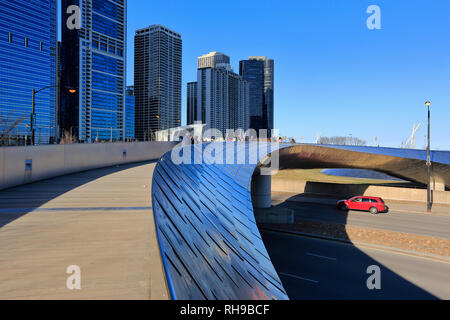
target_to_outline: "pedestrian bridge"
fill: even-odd
[[[376,170],[405,180],[426,183],[426,152],[417,150],[339,146],[297,145],[283,145],[263,143],[218,143],[207,145],[198,145],[175,149],[161,158],[157,165],[153,179],[152,196],[157,234],[170,293],[173,299],[287,299],[288,297],[266,250],[257,227],[253,210],[252,199],[268,196],[270,205],[270,182],[260,177],[261,163],[266,162],[268,156],[272,155],[272,164],[277,163],[281,169],[294,168],[352,168]],[[450,152],[432,152],[433,185],[439,189],[450,188]],[[245,161],[236,165],[239,153],[245,154]],[[182,155],[185,163],[179,163]],[[261,183],[268,186],[257,186]]]
[[[191,149],[192,164],[174,164],[171,152],[167,153],[156,163],[128,163],[159,158],[168,148],[142,144],[135,145],[119,144],[95,146],[42,147],[25,148],[1,150],[2,181],[17,184],[20,178],[33,183],[0,191],[0,298],[63,299],[289,299],[262,241],[253,213],[252,196],[261,196],[257,192],[261,164],[269,154],[279,155],[279,168],[359,168],[377,170],[403,179],[426,183],[426,153],[422,151],[393,149],[305,145],[275,145],[263,144],[255,147],[244,143],[236,143],[232,152],[245,151],[247,161],[240,164],[204,164],[195,164],[195,148],[203,154],[208,145],[187,146],[181,153]],[[450,157],[448,152],[432,152],[433,182],[435,186],[449,188]],[[82,273],[82,291],[71,291],[66,288],[66,268],[71,265],[79,265]],[[77,173],[72,172],[98,168],[102,165],[95,159],[94,147],[101,148],[101,156],[109,160],[104,164],[110,167]],[[219,150],[228,147],[219,143],[203,160],[211,161],[221,155]],[[26,176],[25,158],[33,161],[31,176]],[[17,178],[8,177],[8,171]],[[249,162],[253,154],[256,161]]]

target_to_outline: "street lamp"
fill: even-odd
[[[53,144],[54,134],[53,136],[54,127],[52,124],[50,127],[50,144]]]
[[[427,164],[426,162],[427,168],[427,212],[431,212],[432,207],[431,198],[431,176],[430,178],[431,172],[431,161],[430,140],[430,107],[431,103],[430,101],[426,101],[425,105],[427,106],[428,112],[428,134],[427,155]]]
[[[35,102],[35,98],[36,94],[44,90],[52,88],[60,88],[60,86],[58,85],[53,85],[51,86],[47,86],[42,88],[38,90],[32,89],[32,112],[30,117],[31,137],[31,144],[35,146],[35,129],[36,123]],[[65,86],[64,88],[68,89],[69,93],[73,94],[77,92],[78,91],[74,88]]]
[[[177,120],[178,126],[179,127],[181,127],[181,120],[179,119]],[[169,141],[170,141],[170,140],[169,139]]]
[[[159,121],[161,118],[161,116],[160,115],[156,115],[157,120],[158,118],[158,123],[157,127],[159,128]],[[156,133],[155,134],[156,136]]]
[[[167,139],[170,143],[170,135],[171,131],[169,122],[169,118],[167,118]],[[161,118],[158,114],[156,117],[157,119],[161,119]],[[180,122],[180,120],[177,121]]]

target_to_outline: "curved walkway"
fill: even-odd
[[[94,170],[40,182],[0,192],[0,299],[165,299],[169,297],[154,226],[151,198],[151,184],[155,163],[141,163]],[[66,283],[70,274],[66,274],[67,267],[73,265],[79,266],[81,270],[81,290],[68,290]]]

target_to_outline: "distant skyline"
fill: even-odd
[[[410,136],[414,123],[423,123],[416,137],[417,146],[421,148],[425,145],[426,125],[426,109],[424,102],[429,98],[432,102],[432,149],[450,150],[450,53],[449,0],[400,0],[396,1],[364,0],[337,1],[333,0],[301,1],[233,0],[226,4],[207,1],[187,1],[155,2],[144,0],[128,0],[128,84],[133,84],[133,43],[135,30],[154,24],[161,24],[181,34],[183,38],[183,80],[182,121],[186,123],[186,83],[196,80],[197,57],[212,51],[220,51],[230,56],[232,65],[237,71],[240,61],[256,55],[269,56],[275,60],[275,128],[281,129],[281,134],[294,137],[298,141],[301,135],[306,142],[313,142],[320,132],[323,136],[350,135],[366,140],[369,145],[374,145],[373,138],[377,135],[380,146],[397,147]],[[382,9],[382,30],[367,30],[367,7],[375,3]]]

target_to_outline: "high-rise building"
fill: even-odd
[[[271,136],[271,131],[274,127],[274,61],[265,57],[251,57],[247,60],[240,61],[240,74],[244,79],[248,81],[250,88],[250,127],[258,131],[261,129],[265,129],[269,130],[268,135]]]
[[[190,125],[194,124],[199,118],[200,111],[198,109],[197,97],[198,93],[198,87],[197,82],[191,82],[187,83],[187,124]]]
[[[127,0],[62,0],[62,65],[61,130],[69,131],[81,141],[90,142],[97,140],[125,140],[125,114],[126,48]],[[80,7],[81,15],[81,29],[68,29],[67,20],[71,17],[66,12],[68,7],[73,5]],[[66,87],[75,87],[78,91],[74,94],[67,93]]]
[[[243,80],[238,74],[234,73],[232,68],[229,63],[229,57],[221,53],[213,52],[198,58],[198,70],[197,77],[198,93],[197,98],[198,108],[197,121],[201,121],[206,125],[206,129],[219,129],[224,136],[227,129],[241,129],[245,131],[249,128],[249,120],[248,116],[249,108],[249,87],[247,81]]]
[[[181,35],[161,25],[153,25],[147,28],[137,30],[135,36],[135,63],[134,72],[136,124],[136,139],[142,140],[158,131],[181,126],[182,63],[182,42]]]
[[[35,95],[35,114],[33,126],[35,133],[35,144],[45,144],[54,142],[56,123],[56,87],[57,13],[57,0],[18,1],[14,0],[2,0],[0,6],[0,134],[3,139],[12,140],[19,144],[31,143],[32,89],[37,91],[46,88]],[[6,142],[0,140],[0,144]]]
[[[125,139],[129,141],[131,141],[135,139],[135,103],[134,90],[134,86],[128,86],[126,90],[126,104],[125,109],[126,107],[125,116]]]
[[[213,68],[221,67],[226,68],[230,67],[232,71],[232,67],[230,65],[230,57],[222,53],[218,52],[212,52],[208,54],[206,54],[198,58],[198,69]]]

